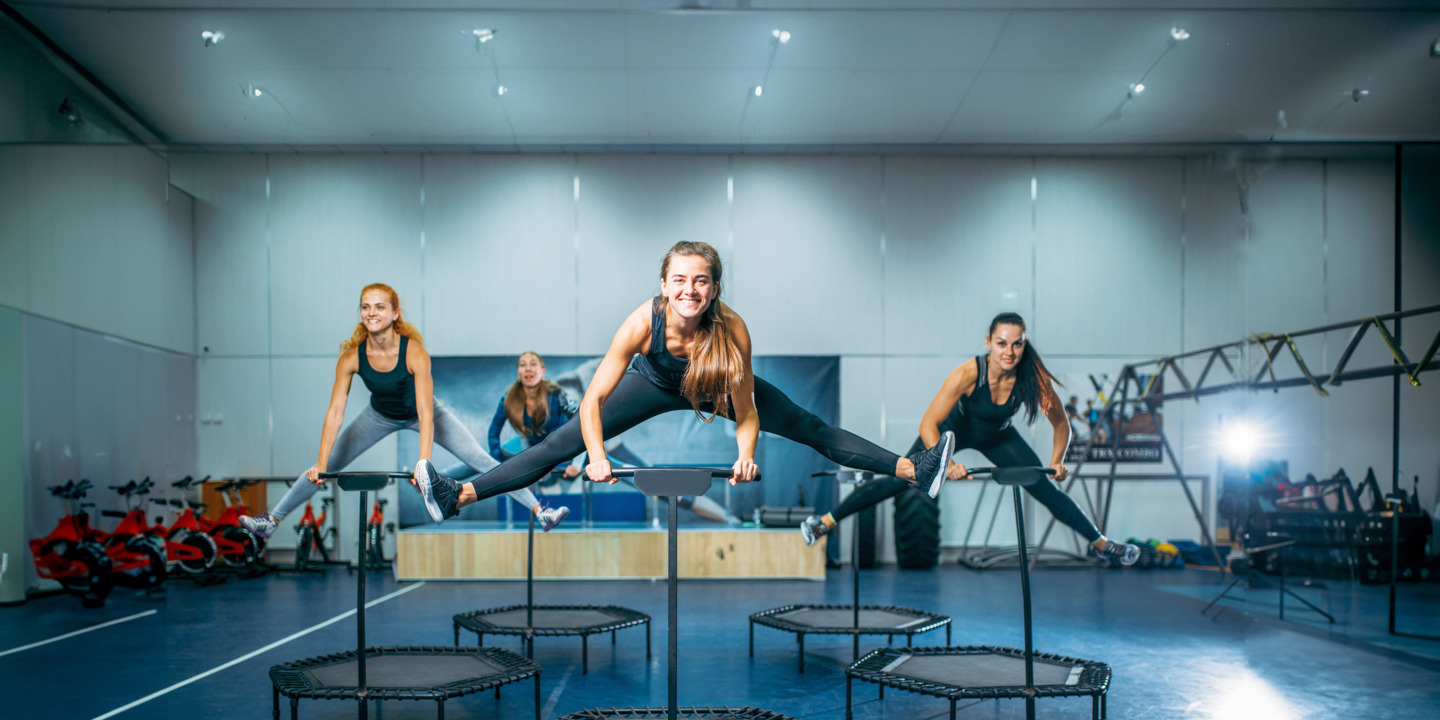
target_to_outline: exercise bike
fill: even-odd
[[[297,542],[293,570],[298,572],[311,570],[311,552],[319,551],[321,559],[317,564],[325,565],[337,564],[330,558],[325,542],[337,536],[337,529],[333,526],[326,529],[325,524],[333,498],[322,498],[322,510],[318,517],[314,514],[313,505],[307,501],[301,520],[295,527],[297,534]]]
[[[387,570],[393,566],[393,562],[385,559],[383,553],[383,543],[386,532],[395,533],[395,523],[385,523],[383,508],[390,501],[385,498],[380,498],[378,492],[367,524],[368,546],[361,562],[362,570]]]
[[[51,494],[66,500],[67,514],[60,518],[54,530],[46,537],[30,539],[28,543],[39,577],[58,581],[65,590],[80,597],[84,608],[100,608],[113,586],[111,575],[112,563],[103,546],[95,540],[85,508],[93,507],[94,503],[81,502],[93,484],[83,479],[78,483],[72,480],[65,484],[47,487]]]
[[[241,568],[252,572],[259,566],[265,542],[240,525],[239,518],[248,513],[248,508],[242,504],[239,498],[239,490],[254,484],[259,481],[238,479],[223,483],[216,488],[227,506],[216,521],[211,521],[203,516],[195,516],[202,529],[214,539],[218,547],[220,563],[233,568]]]
[[[163,596],[165,580],[167,576],[163,525],[150,526],[143,508],[143,498],[138,505],[135,500],[150,492],[152,481],[148,477],[139,483],[133,480],[122,486],[108,486],[124,498],[128,511],[102,510],[101,515],[119,519],[119,524],[101,540],[111,560],[114,581],[123,586],[144,590],[147,597]]]
[[[169,505],[178,515],[166,532],[167,552],[172,543],[193,547],[199,554],[198,561],[187,553],[177,554],[175,561],[178,567],[193,576],[204,574],[214,566],[220,552],[217,540],[207,533],[197,512],[202,512],[207,504],[187,501],[185,495],[189,488],[198,483],[203,483],[207,478],[197,481],[191,475],[170,484],[181,491],[181,499],[151,501]],[[236,551],[243,551],[242,547],[236,546]]]

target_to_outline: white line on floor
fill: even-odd
[[[576,666],[577,665],[573,662],[567,667],[566,671],[548,698],[541,713],[541,717],[551,717],[561,695],[567,684]]]
[[[97,717],[93,720],[105,720],[142,704],[212,675],[299,638],[355,615],[357,611],[352,609],[320,623],[286,637],[211,669],[163,689]],[[426,583],[422,581],[366,603],[367,609],[424,586]]]
[[[87,633],[96,630],[143,617],[156,614],[157,610],[152,609],[147,611],[139,613],[126,617],[113,620],[37,642],[0,652],[0,656],[6,655],[23,651],[61,640]]]

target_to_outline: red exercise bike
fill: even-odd
[[[125,485],[109,487],[125,499],[128,511],[104,510],[101,515],[121,520],[116,528],[107,534],[96,531],[96,539],[102,543],[112,563],[113,578],[117,584],[144,590],[148,596],[162,593],[166,577],[164,525],[150,526],[143,507],[143,495],[149,494],[152,484],[148,477],[139,483],[133,480]]]
[[[66,500],[68,513],[59,520],[55,529],[45,537],[32,539],[28,542],[39,577],[58,581],[64,589],[80,597],[85,608],[100,608],[113,586],[111,575],[112,563],[103,546],[95,540],[95,534],[89,525],[89,517],[84,509],[95,504],[82,502],[92,485],[90,481],[82,479],[78,484],[72,480],[63,485],[47,487],[51,494]]]
[[[377,497],[380,494],[376,492],[377,498],[373,505],[372,512],[367,525],[368,542],[365,555],[362,559],[362,570],[384,570],[389,569],[393,566],[393,562],[385,559],[383,553],[383,543],[387,529],[392,535],[395,530],[395,523],[385,523],[383,508],[390,500]]]
[[[322,510],[318,518],[314,513],[312,504],[307,501],[301,520],[295,527],[297,534],[297,543],[293,570],[300,571],[312,570],[311,553],[318,551],[321,559],[316,564],[334,564],[326,547],[326,541],[337,536],[336,527],[325,528],[325,524],[333,498],[322,498]]]
[[[150,502],[163,507],[177,514],[174,522],[168,528],[163,525],[164,516],[157,516],[154,528],[164,539],[167,560],[170,565],[183,571],[193,577],[204,574],[212,568],[218,555],[218,548],[215,540],[203,531],[196,520],[196,511],[203,511],[204,503],[189,502],[183,498],[183,491],[195,483],[192,476],[187,477],[170,485],[182,491],[182,499],[151,498]]]
[[[258,480],[231,480],[220,485],[216,488],[227,506],[218,519],[213,522],[202,516],[194,516],[200,527],[216,541],[220,563],[231,567],[255,570],[260,564],[265,542],[240,525],[239,518],[249,513],[248,508],[241,503],[238,490],[257,484]]]

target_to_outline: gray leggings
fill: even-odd
[[[418,430],[418,420],[403,421],[386,418],[367,405],[357,418],[342,430],[331,450],[326,468],[330,471],[341,471],[360,455],[382,439],[399,430]],[[434,406],[434,442],[449,451],[467,465],[483,473],[495,468],[499,463],[486,452],[462,422],[442,405]],[[308,501],[316,492],[321,484],[310,482],[303,472],[280,501],[269,514],[278,521]],[[513,499],[532,511],[538,503],[533,493],[527,487],[508,494]]]

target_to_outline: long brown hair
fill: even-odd
[[[385,283],[373,283],[364,287],[361,292],[361,303],[367,292],[374,290],[385,292],[396,312],[396,318],[392,326],[398,334],[409,338],[413,341],[423,345],[423,338],[420,332],[412,325],[404,321],[399,297],[395,290]],[[365,341],[369,334],[363,322],[358,323],[351,336],[340,344],[339,351],[341,355]],[[404,357],[399,360],[404,363]]]
[[[536,435],[543,429],[548,417],[549,394],[563,392],[561,388],[547,378],[543,378],[540,386],[541,396],[544,400],[536,412],[530,415],[530,423],[528,427],[523,424],[525,409],[525,389],[522,382],[518,378],[507,391],[504,400],[504,407],[509,422],[514,430],[524,436]],[[528,351],[519,356],[522,361],[526,355],[533,356],[544,366],[544,359],[533,351]]]
[[[703,242],[682,241],[675,244],[664,257],[660,271],[660,279],[664,282],[671,259],[676,256],[697,256],[705,260],[709,266],[713,290],[711,303],[702,315],[680,390],[702,421],[709,422],[717,415],[728,416],[730,411],[730,393],[744,381],[744,358],[724,317],[720,301],[723,269],[718,253],[713,246]],[[712,402],[716,411],[707,418],[700,409],[701,403]],[[662,312],[668,307],[668,299],[662,292],[661,307]]]
[[[1051,403],[1049,390],[1052,383],[1057,386],[1064,387],[1048,370],[1033,343],[1027,338],[1017,368],[1016,382],[1013,391],[1027,409],[1027,424],[1033,423],[1038,410],[1049,410]],[[1016,325],[1024,333],[1026,329],[1025,321],[1018,313],[1006,312],[996,316],[989,325],[988,335],[993,335],[997,327],[1002,324]]]

